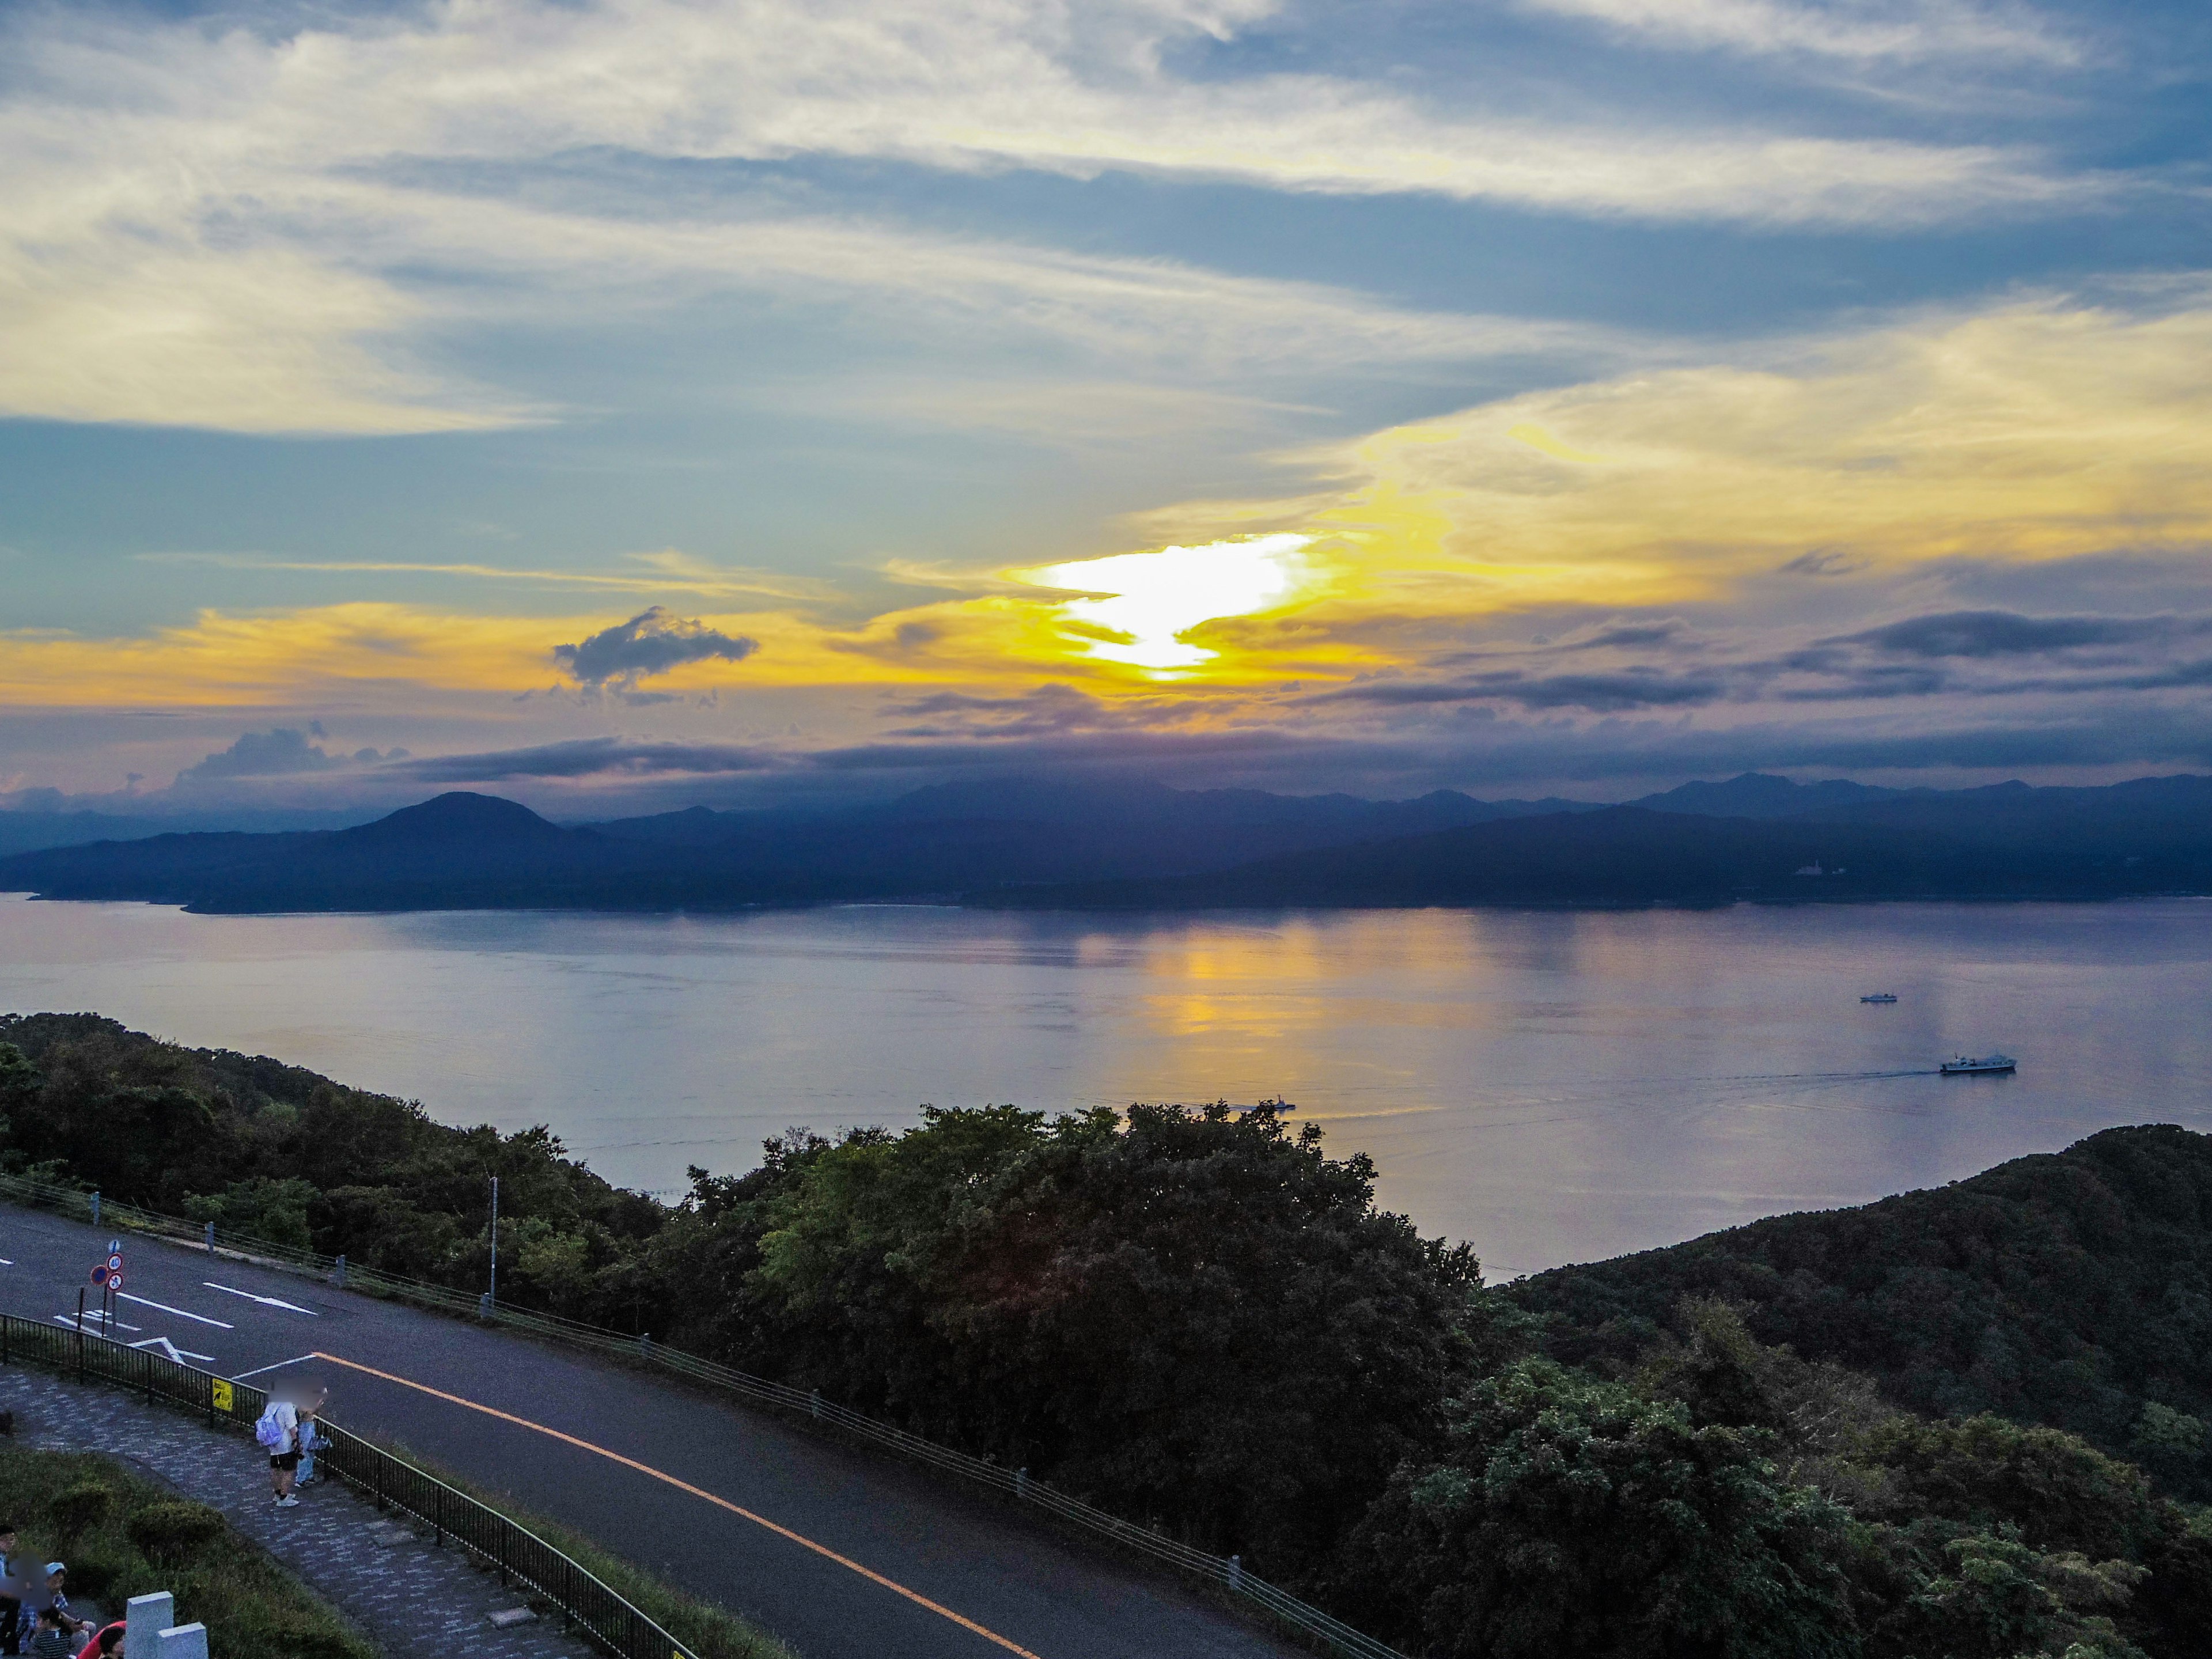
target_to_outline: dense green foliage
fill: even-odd
[[[1616,1364],[1645,1348],[1685,1296],[1717,1297],[1742,1305],[1759,1339],[1868,1373],[1895,1402],[1932,1417],[1990,1413],[2071,1430],[2110,1452],[2141,1462],[2181,1494],[2212,1498],[2212,1464],[2204,1422],[2212,1416],[2212,1137],[2159,1127],[2103,1132],[2059,1154],[2025,1158],[1943,1188],[1908,1194],[1858,1209],[1781,1216],[1658,1251],[1541,1274],[1513,1291],[1521,1304],[1553,1320],[1547,1351],[1574,1364]]]
[[[1844,1572],[1845,1512],[1810,1489],[1790,1485],[1778,1474],[1765,1431],[1694,1423],[1682,1404],[1533,1358],[1477,1382],[1453,1407],[1449,1446],[1436,1462],[1405,1464],[1349,1540],[1345,1566],[1355,1607],[1369,1626],[1413,1638],[1426,1651],[1455,1659],[1546,1659],[1559,1654],[1681,1654],[1763,1659],[1821,1659],[1854,1653]]]
[[[2183,1501],[2205,1489],[2205,1409],[2212,1394],[2212,1139],[2162,1128],[2119,1131],[1945,1188],[1854,1211],[1778,1218],[1677,1248],[1486,1289],[1472,1259],[1375,1207],[1370,1162],[1332,1156],[1282,1108],[1139,1106],[1053,1118],[1010,1107],[925,1112],[915,1129],[780,1137],[750,1174],[693,1172],[691,1193],[672,1207],[615,1189],[567,1156],[550,1133],[444,1127],[419,1109],[271,1061],[164,1046],[89,1015],[0,1019],[0,1164],[474,1290],[484,1272],[487,1175],[501,1175],[502,1292],[526,1304],[637,1331],[842,1399],[1225,1553],[1419,1656],[1894,1659],[2186,1659],[2212,1626],[2212,1522]],[[115,1522],[89,1499],[64,1521],[95,1535]]]
[[[69,1565],[69,1589],[79,1614],[94,1603],[108,1617],[118,1617],[130,1597],[167,1589],[173,1594],[179,1621],[206,1624],[211,1652],[228,1655],[284,1655],[289,1659],[376,1659],[376,1647],[267,1554],[230,1531],[220,1513],[204,1504],[182,1500],[111,1459],[95,1455],[0,1448],[0,1517],[20,1528],[21,1558],[36,1563],[63,1549]]]
[[[916,1131],[777,1143],[763,1171],[733,1182],[700,1176],[697,1204],[654,1247],[656,1263],[691,1282],[716,1285],[720,1312],[707,1342],[751,1367],[806,1381],[1224,1550],[1244,1548],[1279,1564],[1310,1562],[1402,1455],[1437,1434],[1446,1384],[1466,1366],[1465,1311],[1478,1281],[1472,1256],[1420,1239],[1404,1219],[1375,1211],[1369,1162],[1323,1157],[1316,1127],[1291,1133],[1272,1109],[1237,1115],[1219,1105],[1196,1111],[1158,1106],[1047,1120],[1009,1107],[926,1114]]]
[[[217,1223],[277,1242],[306,1244],[393,1273],[479,1289],[488,1264],[489,1176],[502,1179],[501,1278],[522,1299],[596,1315],[611,1311],[594,1303],[597,1278],[662,1225],[666,1212],[649,1199],[614,1188],[563,1156],[557,1139],[538,1128],[505,1137],[488,1127],[459,1130],[433,1122],[419,1106],[355,1090],[274,1060],[161,1044],[94,1015],[0,1016],[0,1167],[95,1188],[114,1199]]]

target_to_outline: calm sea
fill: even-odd
[[[0,1008],[97,1010],[183,1042],[265,1053],[422,1103],[448,1122],[547,1123],[597,1169],[622,1183],[672,1192],[691,1163],[728,1172],[755,1164],[761,1139],[789,1125],[908,1124],[918,1105],[1011,1101],[1054,1110],[1137,1100],[1285,1097],[1327,1127],[1332,1148],[1373,1155],[1384,1200],[1431,1231],[1473,1241],[1493,1277],[1667,1243],[1774,1212],[1849,1203],[1952,1178],[2116,1124],[2166,1121],[2212,1128],[2212,903],[1783,908],[1592,915],[1440,911],[1108,918],[871,906],[713,918],[514,914],[217,918],[146,906],[41,903],[0,896]],[[1948,1079],[1931,1073],[1941,1058],[1996,1047],[2019,1057],[2017,1077]]]

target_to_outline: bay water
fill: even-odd
[[[1330,1150],[1374,1158],[1382,1200],[1431,1232],[1474,1243],[1492,1278],[1666,1243],[1774,1212],[1847,1204],[1946,1181],[2120,1123],[2212,1125],[2212,902],[2183,900],[2098,905],[1797,907],[1612,913],[1434,910],[1106,916],[873,905],[701,917],[510,913],[208,917],[149,905],[40,902],[0,896],[0,1009],[97,1011],[180,1042],[266,1054],[422,1104],[449,1123],[546,1124],[609,1179],[675,1196],[691,1164],[728,1173],[756,1165],[761,1139],[789,1126],[910,1125],[921,1107],[1010,1101],[1052,1112],[1137,1101],[1284,1098],[1327,1128]],[[1942,1078],[1940,1060],[1998,1048],[2020,1060],[2014,1077]]]

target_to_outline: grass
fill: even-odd
[[[507,1493],[488,1491],[397,1442],[376,1440],[380,1449],[495,1510],[571,1558],[703,1659],[801,1659],[795,1650],[728,1609],[671,1586],[651,1572],[615,1555],[584,1534],[519,1504]]]
[[[120,1616],[129,1597],[164,1590],[173,1593],[178,1622],[205,1624],[212,1653],[234,1655],[283,1655],[288,1659],[379,1659],[376,1647],[258,1547],[231,1529],[214,1509],[187,1501],[104,1455],[0,1448],[0,1522],[13,1521],[20,1529],[21,1559],[68,1563],[67,1587],[80,1617],[94,1601],[107,1620]]]

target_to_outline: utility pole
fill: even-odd
[[[489,1304],[495,1305],[496,1297],[498,1200],[499,1180],[495,1174],[490,1179],[490,1242],[489,1279],[487,1299]]]

